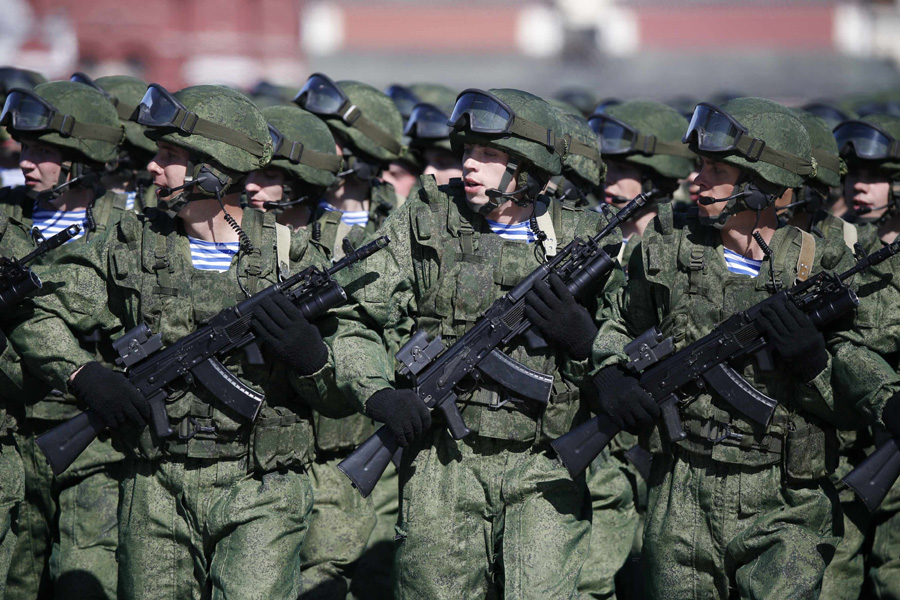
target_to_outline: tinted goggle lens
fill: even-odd
[[[177,100],[165,91],[155,86],[149,86],[138,107],[139,111],[137,122],[143,125],[159,127],[175,125],[175,119],[179,110],[183,108]]]
[[[397,85],[391,85],[385,92],[391,99],[397,107],[401,114],[405,118],[409,118],[414,108],[420,101],[412,92],[403,86]]]
[[[11,125],[13,129],[26,130],[37,130],[48,129],[54,113],[53,109],[32,95],[18,91],[13,91],[8,95],[0,116],[0,124]]]
[[[317,75],[313,75],[307,81],[296,97],[295,100],[300,106],[313,113],[329,115],[338,114],[347,99],[342,91],[332,82],[327,78]]]
[[[268,126],[269,133],[273,143],[274,150],[273,154],[277,155],[279,152],[284,141],[283,135],[275,128],[271,125]]]
[[[712,152],[733,150],[736,146],[737,140],[742,131],[727,115],[708,106],[698,105],[693,114],[687,132],[681,141],[688,143],[696,133],[696,142],[698,149]]]
[[[842,122],[847,120],[848,116],[839,110],[833,107],[825,105],[811,105],[804,108],[804,110],[821,118],[833,129]]]
[[[865,123],[857,122],[849,122],[838,125],[834,130],[834,135],[841,153],[845,155],[848,151],[848,146],[852,146],[852,152],[860,158],[876,160],[889,157],[893,140],[881,131]]]
[[[600,116],[596,116],[591,118],[588,122],[591,127],[601,138],[601,154],[620,154],[625,153],[633,149],[636,137],[636,132],[620,123]]]
[[[451,129],[447,124],[447,114],[432,105],[426,104],[418,104],[413,108],[406,126],[404,130],[404,135],[414,138],[423,139],[443,139],[449,137]]]
[[[512,120],[513,115],[495,99],[484,94],[476,93],[466,93],[459,97],[447,124],[453,127],[459,126],[464,117],[468,116],[470,130],[474,132],[487,133],[506,133]]]

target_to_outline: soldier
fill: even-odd
[[[6,187],[24,185],[24,178],[18,164],[19,160],[20,144],[8,134],[5,128],[0,127],[0,186]],[[35,72],[9,66],[0,68],[0,102],[5,103],[8,92],[15,88],[31,90],[37,85],[47,81],[43,76]]]
[[[123,196],[128,209],[142,210],[149,206],[155,206],[156,195],[146,166],[156,152],[156,145],[143,134],[146,128],[130,119],[147,88],[147,83],[135,77],[120,75],[103,77],[93,80],[82,73],[74,73],[70,80],[88,84],[105,94],[116,109],[119,118],[126,130],[126,137],[120,148],[118,156],[108,167],[101,181],[104,187],[111,193]]]
[[[675,109],[660,103],[645,101],[631,101],[610,106],[592,116],[588,122],[601,139],[602,151],[607,168],[605,187],[605,202],[619,209],[640,193],[658,189],[663,195],[656,202],[671,202],[672,194],[679,188],[678,180],[688,177],[693,168],[693,160],[697,157],[680,141],[687,121]],[[627,266],[632,253],[641,241],[641,235],[657,214],[654,205],[644,207],[640,213],[623,225],[623,249],[619,258],[622,264]]]
[[[33,598],[50,593],[52,583],[61,592],[76,582],[90,595],[114,597],[116,588],[117,504],[124,457],[107,438],[95,440],[71,469],[55,478],[34,443],[34,438],[78,413],[74,397],[46,384],[33,369],[26,368],[19,400],[25,407],[25,418],[16,434],[25,465],[26,500],[19,513],[19,537],[10,569],[7,598]],[[127,214],[125,198],[116,198],[99,184],[107,163],[115,160],[125,133],[114,108],[102,92],[81,83],[58,81],[38,85],[33,91],[17,90],[10,92],[0,121],[23,146],[19,164],[26,179],[25,186],[0,190],[0,210],[49,237],[70,225],[80,224],[84,235],[46,257],[45,264],[88,243]],[[98,332],[84,331],[79,338],[82,352],[89,352],[98,360],[111,361],[110,348],[102,344]]]
[[[565,109],[556,104],[557,117],[569,138],[569,147],[563,165],[563,174],[554,180],[557,185],[556,196],[563,202],[568,202],[578,206],[584,206],[595,210],[599,210],[603,182],[606,174],[606,166],[601,160],[597,135],[583,118],[573,112],[574,109]]]
[[[527,309],[550,347],[532,351],[515,341],[510,349],[512,358],[556,377],[549,404],[538,407],[489,380],[477,380],[457,401],[472,435],[456,441],[440,423],[431,428],[431,416],[417,395],[394,380],[392,354],[404,344],[414,329],[441,336],[450,345],[470,327],[487,307],[576,235],[588,237],[599,230],[602,218],[595,212],[567,207],[540,194],[550,177],[560,174],[564,145],[552,107],[542,100],[521,90],[464,90],[451,114],[453,147],[463,152],[463,180],[438,188],[431,177],[421,177],[422,191],[386,220],[380,232],[392,238],[391,251],[367,260],[367,270],[380,275],[358,294],[359,311],[344,316],[363,319],[372,329],[349,336],[337,336],[333,343],[339,385],[406,448],[400,467],[401,513],[397,527],[394,587],[397,598],[478,597],[568,597],[575,594],[577,577],[589,547],[589,506],[583,479],[572,481],[548,452],[549,442],[581,417],[578,386],[597,327],[598,316],[577,303],[557,279],[539,285]],[[614,232],[610,253],[618,250]]]
[[[342,160],[336,153],[334,140],[328,128],[318,117],[293,105],[285,106],[274,106],[263,110],[275,148],[272,161],[264,168],[252,172],[245,177],[244,188],[247,201],[251,207],[262,210],[276,210],[278,222],[288,226],[294,231],[309,226],[318,200],[324,194],[325,190],[336,182],[336,174],[341,170]]]
[[[0,597],[4,597],[6,586],[6,577],[17,539],[18,524],[17,520],[21,504],[25,496],[25,476],[22,460],[13,435],[15,429],[24,416],[21,404],[21,394],[23,379],[20,359],[13,349],[9,348],[4,331],[9,326],[5,318],[0,325],[0,399]],[[0,212],[0,257],[20,259],[32,249],[24,226]]]
[[[835,396],[845,398],[870,420],[876,422],[876,440],[886,429],[893,437],[900,438],[900,384],[898,352],[900,345],[900,262],[895,258],[867,271],[858,283],[860,305],[857,310],[853,329],[838,335],[849,344],[836,344],[834,367]],[[844,197],[857,213],[859,241],[868,254],[895,241],[900,230],[900,141],[900,116],[872,115],[862,120],[847,121],[837,126],[834,133],[840,153],[847,163],[847,172],[843,181]],[[864,575],[868,577],[866,591],[876,598],[896,598],[900,593],[900,571],[897,559],[900,542],[900,485],[895,484],[879,508],[872,514],[849,493],[842,490],[842,506],[845,511],[845,538],[839,546],[835,561],[826,572],[822,598],[858,598],[861,593]],[[846,444],[841,466],[844,473],[860,462],[872,441],[863,429],[853,444]],[[871,550],[864,557],[862,544],[871,544]]]
[[[763,371],[751,362],[732,365],[750,384],[779,402],[768,428],[751,422],[711,389],[703,389],[678,404],[686,439],[671,444],[653,424],[661,409],[608,351],[594,351],[601,368],[594,381],[602,408],[619,427],[644,433],[642,441],[654,453],[643,547],[648,596],[658,598],[815,597],[837,541],[832,521],[838,503],[827,473],[834,468],[825,457],[834,437],[832,422],[839,420],[829,384],[831,362],[823,336],[795,304],[788,300],[763,309],[757,321],[774,350],[774,371]],[[697,209],[683,216],[674,215],[668,203],[659,205],[659,214],[632,255],[622,312],[631,337],[657,325],[665,336],[674,336],[677,350],[700,338],[735,311],[745,309],[818,270],[847,267],[851,262],[844,243],[816,238],[793,227],[777,228],[774,202],[789,189],[800,186],[812,169],[809,139],[803,124],[787,109],[768,100],[741,97],[719,106],[699,104],[683,139],[703,160],[696,182],[702,193]]]
[[[121,486],[118,598],[211,597],[296,598],[300,590],[300,551],[314,497],[303,465],[309,461],[311,440],[308,402],[316,402],[318,383],[307,378],[325,368],[329,356],[317,329],[280,293],[260,303],[252,314],[251,325],[263,347],[263,365],[249,352],[227,357],[223,365],[265,399],[254,422],[248,423],[227,410],[212,393],[198,385],[177,386],[165,405],[174,436],[158,441],[146,425],[150,418],[147,399],[120,373],[92,361],[71,336],[99,329],[107,336],[145,324],[160,335],[164,346],[174,343],[223,309],[307,265],[324,263],[304,232],[294,235],[275,222],[274,215],[239,207],[240,177],[269,163],[273,144],[264,117],[247,97],[221,86],[194,86],[173,94],[152,83],[134,115],[159,147],[148,168],[159,188],[159,209],[144,218],[131,213],[85,248],[60,260],[50,271],[75,284],[35,299],[35,316],[9,334],[26,362],[60,387],[67,385],[74,395],[106,424],[135,457]]]
[[[409,146],[411,152],[419,156],[424,165],[423,174],[433,176],[438,185],[447,185],[451,179],[462,178],[461,157],[453,152],[450,143],[450,127],[446,124],[452,106],[448,109],[428,103],[418,103],[413,109],[404,129],[404,136],[410,137]],[[415,187],[410,195],[417,193]]]
[[[389,97],[368,85],[353,81],[333,82],[323,74],[312,74],[294,100],[302,108],[317,115],[325,121],[334,135],[339,154],[344,158],[345,171],[339,174],[339,181],[327,191],[313,219],[322,222],[320,235],[313,237],[323,245],[332,259],[343,256],[342,241],[347,235],[356,244],[365,234],[373,232],[393,209],[397,200],[393,188],[379,179],[379,175],[390,161],[398,159],[401,153],[402,118]]]

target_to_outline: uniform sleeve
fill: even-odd
[[[390,240],[388,246],[367,258],[364,265],[356,265],[340,278],[350,301],[334,313],[340,324],[335,334],[328,340],[334,360],[336,386],[362,411],[369,396],[382,389],[393,388],[394,354],[404,340],[408,339],[414,329],[417,306],[414,290],[415,281],[409,214],[410,206],[416,201],[409,201],[387,218],[375,236],[387,235]]]
[[[122,329],[121,321],[110,309],[122,305],[111,291],[108,269],[108,238],[116,233],[116,228],[111,228],[87,244],[62,256],[50,267],[35,269],[44,284],[40,294],[21,306],[14,316],[14,324],[9,337],[28,370],[57,389],[65,389],[71,373],[95,357],[80,347],[75,335],[85,335],[99,329],[107,337]]]

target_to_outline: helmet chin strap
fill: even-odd
[[[879,206],[865,207],[855,211],[857,217],[855,223],[882,225],[892,218],[900,213],[900,207],[897,206],[900,201],[900,180],[892,180],[888,193],[888,199],[887,203]],[[864,215],[886,208],[888,210],[883,214],[877,218],[867,217]]]
[[[515,190],[512,192],[503,192],[514,178],[519,165],[517,160],[512,157],[510,157],[497,188],[492,188],[484,190],[489,200],[485,204],[478,206],[472,205],[471,207],[484,217],[492,212],[514,196],[523,190]]]

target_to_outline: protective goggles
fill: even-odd
[[[686,133],[682,139],[683,143],[693,143],[700,152],[735,152],[751,162],[760,161],[780,167],[799,175],[809,175],[815,171],[812,162],[792,154],[767,147],[765,141],[750,136],[748,129],[726,112],[709,103],[701,103],[696,106]]]
[[[282,157],[294,164],[301,164],[335,173],[340,171],[342,163],[341,157],[305,148],[303,143],[289,140],[269,123],[268,128],[274,147],[273,159]]]
[[[357,129],[365,135],[386,149],[394,154],[399,154],[402,148],[400,143],[374,122],[363,115],[361,110],[351,102],[344,92],[328,77],[319,73],[312,74],[292,101],[308,111],[323,117],[331,117],[338,118],[348,126]]]
[[[402,135],[419,140],[435,140],[448,139],[452,130],[447,124],[448,116],[445,112],[432,104],[424,103],[417,103],[411,112]]]
[[[866,160],[883,160],[900,158],[900,141],[896,140],[889,134],[875,125],[863,121],[851,120],[839,124],[833,131],[841,155],[854,154],[859,158]]]
[[[385,90],[385,94],[388,95],[397,107],[404,119],[409,119],[415,106],[422,101],[410,90],[407,87],[395,84],[390,86]]]
[[[136,106],[122,102],[116,97],[112,95],[95,83],[93,79],[81,72],[76,72],[70,77],[69,81],[82,83],[91,87],[103,94],[116,108],[118,115],[121,120],[128,121],[135,110]]]
[[[601,150],[604,155],[620,155],[638,153],[649,155],[662,154],[692,158],[696,157],[684,143],[676,143],[659,140],[655,135],[643,135],[635,128],[611,116],[601,113],[596,113],[589,118],[588,124],[599,135],[601,143]]]
[[[163,87],[158,84],[150,84],[142,99],[130,119],[144,126],[163,129],[172,129],[184,134],[195,135],[222,142],[246,151],[257,157],[266,157],[264,144],[253,139],[242,133],[201,118],[195,113],[187,110],[185,106]]]
[[[514,111],[503,101],[489,93],[479,89],[467,89],[460,93],[447,124],[454,130],[465,128],[472,132],[491,135],[512,135],[541,144],[563,156],[566,152],[565,143],[562,138],[558,139],[552,130],[515,115]]]
[[[819,117],[825,121],[832,129],[839,124],[845,121],[849,120],[849,115],[837,108],[831,105],[823,103],[812,103],[802,107],[803,110]]]
[[[57,132],[63,137],[73,137],[103,141],[117,145],[123,140],[124,132],[121,126],[116,127],[86,123],[79,123],[73,116],[61,113],[54,107],[30,91],[16,88],[10,91],[0,114],[0,124],[10,127],[13,131],[28,132]]]

